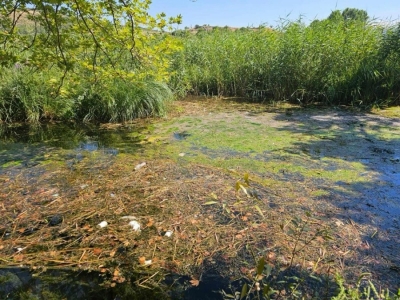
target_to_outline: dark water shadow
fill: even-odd
[[[400,136],[398,131],[390,133],[390,128],[400,128],[400,119],[389,119],[370,114],[349,112],[341,109],[335,110],[305,110],[291,115],[283,114],[277,115],[275,119],[285,124],[277,129],[298,134],[313,135],[311,140],[304,139],[296,142],[282,152],[299,153],[306,156],[311,160],[310,165],[314,161],[328,171],[335,167],[323,160],[325,158],[333,158],[344,163],[355,163],[363,165],[364,171],[359,174],[361,180],[353,182],[344,181],[329,182],[316,178],[315,183],[319,189],[325,190],[329,195],[320,198],[339,208],[333,211],[323,211],[326,217],[340,219],[343,223],[354,222],[356,226],[363,227],[360,247],[352,249],[365,258],[363,263],[357,262],[346,262],[350,266],[357,267],[361,271],[371,271],[376,282],[382,282],[384,286],[389,287],[393,290],[400,286],[400,256],[399,252],[400,238]],[[337,168],[344,168],[339,164]]]
[[[34,126],[2,126],[0,129],[0,174],[4,174],[12,177],[24,170],[28,170],[46,161],[58,161],[64,163],[73,168],[75,164],[88,157],[93,157],[94,152],[98,161],[106,164],[112,160],[112,157],[121,153],[133,153],[139,151],[142,147],[141,143],[145,137],[144,133],[148,131],[147,127],[136,126],[124,127],[108,130],[95,125],[85,124],[68,123],[66,124],[45,124]],[[27,171],[28,177],[38,178],[33,170],[30,177]]]
[[[253,258],[247,250],[242,248],[235,259],[228,259],[218,254],[208,258],[200,266],[192,266],[193,277],[171,273],[165,275],[164,279],[160,280],[157,285],[142,286],[137,283],[149,277],[133,270],[124,274],[126,280],[111,287],[112,278],[111,274],[106,274],[95,271],[75,271],[71,269],[54,269],[50,268],[33,270],[22,267],[8,267],[0,268],[0,299],[68,299],[75,300],[98,299],[117,299],[121,300],[148,299],[216,300],[232,299],[231,295],[235,297],[242,291],[243,285],[251,286],[254,282],[247,277],[239,275],[240,261],[252,262]],[[273,290],[278,291],[272,299],[297,299],[301,297],[308,299],[328,299],[337,294],[337,285],[332,277],[318,275],[298,267],[284,267],[277,265],[269,270],[267,264],[263,271],[266,275],[261,281],[261,287],[268,285]],[[249,299],[259,299],[260,294],[250,289]],[[198,278],[198,284],[193,284],[193,278]],[[296,295],[293,295],[293,286],[296,286]]]
[[[217,254],[203,262],[194,272],[200,280],[198,286],[189,286],[180,296],[175,299],[193,299],[197,300],[206,299],[232,299],[241,294],[244,285],[248,286],[248,299],[265,299],[262,295],[263,288],[268,286],[271,291],[275,291],[271,299],[329,299],[333,296],[337,295],[338,287],[332,276],[318,275],[300,267],[285,267],[278,264],[274,266],[266,264],[262,272],[264,276],[261,280],[257,280],[260,284],[260,291],[258,292],[253,288],[256,280],[252,280],[244,275],[239,275],[238,269],[242,266],[240,262],[247,261],[249,268],[258,266],[249,251],[243,248],[239,251],[238,256],[233,259],[227,259]],[[296,285],[296,292],[292,289]],[[252,260],[254,263],[253,267],[251,264]]]

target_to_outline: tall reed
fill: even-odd
[[[211,31],[200,31],[196,34],[182,36],[184,50],[174,56],[172,68],[174,73],[170,85],[177,91],[197,94],[235,96],[245,96],[262,99],[287,100],[304,104],[315,102],[326,104],[356,104],[369,105],[382,102],[391,103],[398,101],[400,62],[399,47],[396,46],[400,38],[398,26],[386,26],[358,21],[321,20],[313,22],[308,26],[300,21],[283,22],[276,28],[243,29],[234,31],[227,29],[215,29]]]

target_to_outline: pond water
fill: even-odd
[[[152,132],[152,125],[120,126],[108,128],[86,124],[74,124],[50,124],[34,126],[3,127],[0,133],[0,174],[10,179],[21,175],[22,171],[31,169],[26,180],[27,184],[34,183],[45,171],[37,171],[32,168],[50,160],[58,160],[73,170],[75,165],[89,156],[95,155],[94,164],[103,166],[112,163],[114,157],[120,154],[134,153],[142,149],[147,136]],[[224,286],[225,281],[221,278],[220,283],[204,276],[204,281],[209,283],[200,288],[190,289],[187,283],[190,278],[176,274],[167,274],[163,281],[159,282],[159,286],[151,289],[139,287],[133,283],[142,275],[133,271],[128,276],[128,281],[110,288],[110,276],[96,271],[75,270],[74,268],[61,268],[43,267],[39,268],[17,267],[9,267],[0,263],[0,296],[9,299],[136,299],[222,299],[217,291]],[[185,134],[176,133],[172,137],[180,140],[186,138]],[[0,231],[3,239],[7,239],[8,233]]]
[[[341,265],[349,278],[357,278],[357,271],[372,272],[374,281],[393,291],[400,282],[398,244],[400,236],[400,134],[397,121],[365,115],[319,111],[286,113],[277,113],[237,111],[209,112],[202,108],[202,117],[195,113],[168,120],[127,125],[48,124],[36,127],[1,127],[0,132],[0,180],[11,190],[14,183],[20,198],[38,202],[37,206],[46,207],[55,203],[83,197],[104,201],[105,205],[118,201],[111,209],[119,216],[129,210],[123,207],[125,202],[149,224],[159,218],[157,230],[150,225],[142,231],[143,238],[151,245],[150,253],[170,253],[185,262],[180,270],[193,263],[185,255],[193,253],[207,257],[197,266],[198,257],[193,257],[195,269],[181,274],[178,264],[169,269],[152,290],[139,287],[144,270],[128,268],[131,259],[138,261],[135,251],[143,251],[144,242],[137,237],[134,245],[126,246],[120,237],[107,253],[129,252],[126,261],[115,259],[109,272],[87,271],[75,267],[58,269],[44,266],[31,270],[6,259],[0,263],[0,294],[13,299],[59,299],[229,299],[221,291],[240,292],[244,282],[251,283],[246,272],[253,272],[254,255],[265,255],[276,269],[275,282],[284,272],[301,274],[310,267],[298,273],[284,268],[288,257],[283,254],[284,245],[276,245],[283,239],[278,233],[281,220],[302,216],[305,211],[312,211],[317,217],[315,224],[326,223],[338,241],[328,245],[334,254],[321,259],[325,270],[336,264]],[[57,216],[70,230],[67,241],[90,236],[91,228],[112,214],[92,215],[77,222],[74,229],[66,221],[68,213],[66,209],[59,214],[45,215],[50,225],[37,220],[33,227],[21,227],[22,236],[33,233],[42,226],[58,227],[60,222],[52,222],[51,217]],[[231,248],[230,241],[242,238],[245,229],[249,238],[255,237],[249,244],[255,249],[249,250],[245,242],[237,250],[238,256],[220,253],[221,249]],[[244,180],[236,174],[251,173],[253,187],[241,199],[233,187]],[[10,219],[0,221],[0,235],[4,241],[16,235],[8,223],[19,224]],[[169,221],[174,224],[172,241],[167,248],[160,239],[160,232],[165,232]],[[115,270],[124,264],[124,280],[113,287]],[[110,227],[108,236],[113,244],[118,233],[125,229]],[[23,260],[16,244],[10,250],[10,257]],[[189,240],[185,251],[175,251],[180,240]],[[201,226],[227,228],[223,234]],[[91,246],[76,256],[82,258],[96,246]],[[129,202],[131,198],[146,199],[141,205]],[[56,183],[58,171],[62,168],[63,181]],[[171,196],[177,204],[166,211]],[[22,210],[6,216],[21,217]],[[0,191],[0,197],[7,203],[7,195]],[[309,266],[315,257],[310,254],[307,258]],[[307,276],[314,287],[319,285]],[[199,286],[193,283],[194,279],[202,282]],[[157,216],[160,211],[171,215]],[[43,191],[39,187],[50,182]],[[262,230],[268,231],[271,235],[266,237]],[[230,255],[234,263],[227,264]],[[242,206],[244,202],[253,203],[249,206]],[[160,166],[150,162],[157,159]]]

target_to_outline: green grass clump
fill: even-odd
[[[116,122],[131,120],[135,118],[164,115],[166,111],[166,104],[173,96],[171,91],[166,84],[152,80],[127,81],[120,78],[93,83],[86,80],[84,76],[79,80],[76,76],[65,77],[62,82],[58,79],[61,75],[59,70],[51,69],[47,72],[39,71],[27,66],[17,64],[11,68],[2,67],[0,74],[0,122],[22,122],[36,123],[42,120],[55,119],[76,119],[80,121]]]
[[[138,118],[152,116],[163,116],[166,111],[166,104],[173,96],[171,91],[165,84],[153,81],[147,81],[131,82],[120,79],[115,79],[108,82],[91,85],[82,89],[78,98],[80,102],[77,114],[79,118],[88,121],[103,121],[107,122],[126,121]]]
[[[55,118],[67,118],[72,115],[74,106],[74,99],[70,98],[67,93],[68,83],[62,87],[56,79],[58,75],[57,71],[51,69],[46,72],[39,72],[28,66],[17,64],[10,68],[1,67],[0,74],[0,121],[7,122],[26,121],[31,123],[35,123],[44,118],[50,119]]]

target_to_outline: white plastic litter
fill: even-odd
[[[187,154],[185,153],[179,153],[180,158],[181,157],[183,157]]]
[[[122,217],[121,218],[121,219],[132,220],[137,220],[137,218],[133,216],[124,216]]]
[[[139,232],[140,232],[140,223],[136,222],[138,221],[132,220],[134,221],[130,221],[129,224],[132,228],[134,231]]]
[[[138,170],[146,165],[146,162],[142,162],[144,163],[141,163],[135,166],[135,170]]]
[[[146,260],[144,263],[145,266],[151,265],[152,264],[152,260]]]
[[[103,228],[107,226],[109,224],[105,221],[103,221],[99,223],[98,226],[98,227]]]
[[[164,235],[164,236],[169,237],[171,237],[173,233],[173,231],[172,230],[168,230]]]

